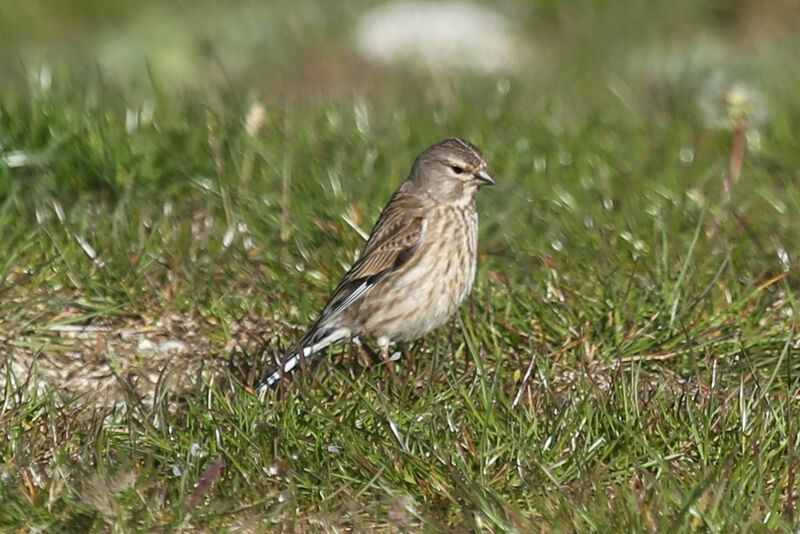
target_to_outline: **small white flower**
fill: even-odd
[[[25,167],[31,163],[31,159],[30,155],[26,152],[22,151],[12,151],[3,156],[2,155],[2,160],[5,165],[10,168],[14,168]]]
[[[722,74],[716,73],[706,80],[698,98],[698,105],[703,115],[704,122],[708,127],[722,129],[738,129],[743,123],[749,128],[757,128],[768,121],[768,111],[761,94],[757,89],[743,82],[731,82]]]
[[[232,243],[235,236],[235,228],[230,226],[226,232],[223,237],[222,243],[224,248],[228,248]]]
[[[46,92],[51,88],[52,82],[52,73],[50,67],[46,65],[41,65],[39,72],[39,84],[42,91]]]
[[[249,109],[245,117],[245,132],[251,137],[255,137],[261,128],[267,117],[265,108],[261,103],[256,102]]]

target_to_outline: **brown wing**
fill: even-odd
[[[362,255],[346,274],[322,312],[317,325],[363,298],[375,284],[410,260],[419,247],[424,229],[423,206],[419,198],[398,190],[382,212],[368,240]]]

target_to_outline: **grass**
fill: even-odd
[[[351,57],[346,33],[361,4],[323,8],[310,2],[265,7],[237,4],[219,22],[253,21],[210,41],[201,16],[218,8],[203,3],[178,26],[160,57],[157,3],[119,18],[87,0],[85,21],[43,4],[5,36],[0,95],[0,349],[0,529],[4,531],[324,531],[797,532],[799,414],[798,255],[800,202],[796,127],[800,112],[795,93],[800,77],[792,2],[742,2],[730,8],[688,2],[644,7],[633,1],[595,10],[576,2],[509,5],[535,55],[529,70],[499,75],[368,66]],[[410,354],[395,366],[403,382],[390,388],[385,371],[355,346],[331,353],[331,366],[259,401],[247,382],[301,335],[363,243],[358,230],[367,230],[421,148],[452,134],[469,138],[485,151],[499,186],[481,192],[481,254],[475,291],[454,321],[411,346]],[[752,105],[740,180],[725,192],[736,132],[720,126],[728,117],[721,90],[745,85]],[[118,41],[146,44],[147,63],[107,65]],[[42,53],[40,43],[58,43],[59,20],[82,36],[62,53]],[[268,17],[273,31],[260,46],[257,17]],[[257,129],[245,118],[261,105],[264,120]],[[46,21],[39,30],[22,31],[34,17]],[[96,50],[98,64],[81,59]]]

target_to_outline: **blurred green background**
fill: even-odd
[[[80,0],[68,3],[39,1],[3,3],[0,7],[0,57],[5,91],[24,82],[23,72],[32,73],[44,65],[56,70],[68,67],[82,73],[93,72],[110,81],[147,88],[153,81],[172,89],[207,88],[223,81],[239,89],[250,87],[271,95],[322,94],[351,91],[382,74],[360,59],[356,47],[356,31],[360,18],[382,3],[355,1],[332,4],[308,1],[233,2],[105,2]],[[576,86],[588,76],[619,76],[622,83],[641,78],[656,84],[701,82],[703,77],[721,70],[731,77],[751,77],[769,85],[781,81],[775,65],[782,62],[787,70],[796,65],[798,7],[793,1],[782,0],[766,3],[749,0],[689,2],[606,1],[534,2],[501,2],[488,7],[507,19],[523,59],[512,77],[529,90],[548,86],[556,77],[564,87]],[[477,32],[463,37],[455,29],[454,36],[479,43],[488,37]],[[451,24],[443,13],[441,25]]]

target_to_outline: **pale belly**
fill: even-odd
[[[438,231],[439,238],[426,240],[407,267],[375,286],[365,298],[360,307],[358,314],[366,334],[387,341],[412,341],[441,326],[450,319],[471,291],[476,271],[477,247],[477,214],[473,212],[465,217],[460,217],[457,224],[452,224]]]

